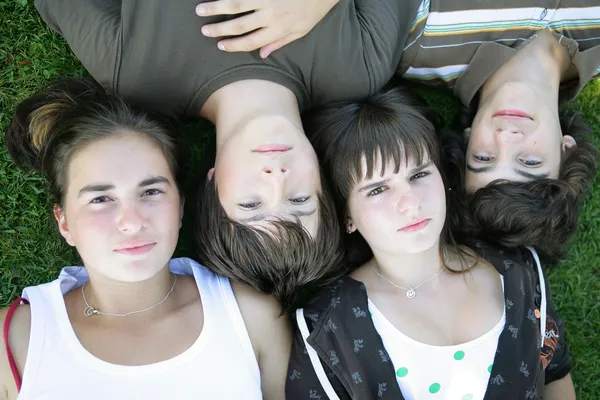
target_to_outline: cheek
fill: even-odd
[[[393,218],[393,206],[388,199],[381,196],[382,198],[366,202],[353,214],[353,219],[357,228],[365,238],[372,236],[376,236],[386,231],[386,226],[390,225]]]
[[[89,257],[102,249],[102,245],[106,246],[112,243],[111,239],[116,232],[113,210],[103,210],[94,212],[80,212],[73,216],[67,216],[67,221],[71,235],[74,241],[76,247],[82,259],[87,260],[93,257]]]

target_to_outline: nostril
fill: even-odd
[[[264,172],[268,174],[272,173],[272,170],[267,168],[266,169],[265,167]]]
[[[287,169],[285,168],[281,168],[281,172],[283,173],[287,172]]]

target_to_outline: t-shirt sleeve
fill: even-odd
[[[289,362],[285,388],[286,400],[323,399],[328,399],[328,398],[314,370],[303,340],[302,335],[296,324],[294,319],[295,332],[294,333],[292,349]],[[340,399],[346,400],[350,400],[349,396],[339,380],[327,365],[321,363],[328,379]],[[311,321],[307,318],[307,324],[311,327]]]
[[[565,339],[565,327],[564,322],[557,314],[553,302],[549,284],[546,275],[542,278],[545,279],[547,307],[546,334],[543,348],[541,349],[542,361],[545,368],[545,383],[546,385],[552,382],[563,378],[572,370],[572,364],[568,346]]]
[[[87,70],[99,83],[108,88],[115,90],[115,81],[120,30],[120,20],[121,0],[35,0],[35,6],[44,22],[65,39],[75,55],[82,63]]]
[[[355,5],[361,27],[363,44],[367,49],[367,53],[371,59],[370,66],[374,78],[385,77],[386,81],[382,83],[376,79],[375,86],[382,87],[394,74],[399,66],[402,54],[418,11],[421,0],[380,0],[376,1],[370,0],[354,0]]]

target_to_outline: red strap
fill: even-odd
[[[10,349],[8,340],[10,323],[13,316],[18,306],[22,303],[29,304],[28,300],[24,298],[17,298],[11,305],[8,310],[4,323],[4,340],[9,363],[15,382],[18,392],[20,392],[21,386],[21,378],[13,355]]]

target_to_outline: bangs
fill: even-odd
[[[387,168],[394,167],[394,173],[398,173],[402,165],[406,166],[412,160],[418,165],[431,160],[437,167],[441,158],[434,125],[423,115],[421,110],[413,107],[402,107],[402,111],[394,107],[370,107],[363,105],[349,126],[345,134],[340,136],[337,148],[336,160],[332,166],[334,178],[341,191],[341,195],[346,198],[355,185],[366,179],[371,179],[378,171],[381,176],[385,174]]]

